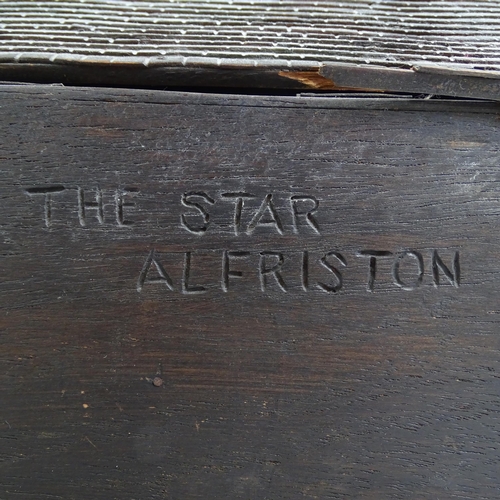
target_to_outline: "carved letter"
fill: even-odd
[[[374,284],[376,276],[376,261],[377,257],[388,257],[392,255],[392,253],[388,251],[364,250],[355,254],[359,257],[369,257],[369,273],[367,287],[367,291],[373,291],[374,287]]]
[[[283,234],[283,226],[281,220],[277,211],[276,210],[272,201],[272,194],[268,194],[264,199],[260,207],[250,222],[247,228],[247,234],[251,234],[255,229],[257,225],[267,226],[274,225],[276,229],[279,234]],[[266,211],[270,212],[271,218],[262,220],[263,217]]]
[[[202,198],[207,204],[213,205],[216,201],[204,192],[190,192],[182,194],[181,201],[182,205],[188,208],[198,210],[198,215],[202,217],[203,224],[199,226],[194,226],[188,223],[187,217],[195,217],[197,214],[181,214],[181,223],[184,228],[190,232],[201,235],[201,234],[205,233],[209,225],[210,217],[209,213],[204,206],[197,202],[191,201],[192,198]]]
[[[421,285],[423,280],[424,272],[424,263],[422,255],[419,252],[410,250],[399,253],[394,261],[392,269],[392,273],[393,279],[395,284],[404,290],[410,291],[415,289]],[[403,260],[405,256],[410,256],[417,260],[418,276],[413,286],[408,285],[403,282],[400,277],[399,270],[401,261]]]
[[[439,270],[441,270],[448,280],[452,285],[458,288],[460,284],[460,272],[459,253],[460,252],[456,251],[452,262],[452,269],[451,271],[444,263],[440,256],[438,255],[437,250],[433,250],[432,255],[432,270],[434,286],[437,287],[439,286],[440,282]]]
[[[133,222],[124,219],[124,207],[131,207],[136,205],[132,202],[124,202],[124,198],[127,194],[132,193],[137,193],[139,189],[135,188],[126,188],[115,191],[115,209],[116,221],[119,226],[128,226],[133,224]]]
[[[237,278],[241,278],[243,274],[241,271],[230,270],[230,260],[245,257],[251,254],[245,251],[223,251],[222,276],[222,290],[227,293],[229,286],[229,278],[232,277]]]
[[[26,193],[31,196],[40,195],[44,195],[44,220],[46,227],[50,227],[52,219],[52,195],[64,191],[66,187],[59,185],[54,186],[40,187],[35,187],[26,189]]]
[[[304,251],[303,250],[302,255],[301,281],[302,287],[304,291],[308,291],[309,287],[309,256],[308,251]]]
[[[140,273],[137,285],[137,291],[141,292],[143,287],[145,283],[164,283],[170,291],[174,290],[172,281],[170,277],[165,270],[162,265],[156,257],[154,248],[149,254]],[[158,274],[157,278],[151,278],[147,279],[148,273],[152,265],[154,265]]]
[[[102,197],[102,193],[101,189],[97,186],[95,193],[95,202],[89,202],[85,201],[85,194],[84,190],[80,187],[77,188],[78,202],[78,215],[80,224],[82,227],[86,227],[86,208],[91,208],[96,209],[96,217],[99,223],[102,224],[104,223],[103,203]]]
[[[331,256],[335,257],[345,268],[347,264],[344,258],[339,252],[331,251],[324,255],[320,260],[321,264],[327,269],[333,273],[337,280],[337,285],[328,285],[318,282],[317,286],[322,290],[329,293],[335,293],[339,291],[342,287],[343,283],[343,279],[341,274],[339,270],[330,263],[328,262],[327,258]]]
[[[191,268],[191,252],[185,252],[185,253],[182,282],[182,293],[187,294],[197,294],[206,292],[206,288],[202,286],[198,285],[189,285],[190,272]]]
[[[222,198],[233,199],[235,200],[235,207],[233,220],[234,224],[234,229],[235,235],[239,235],[241,228],[241,218],[244,199],[254,198],[255,196],[251,194],[244,192],[229,192],[227,193],[222,193],[221,196]]]
[[[275,279],[281,290],[285,292],[287,291],[285,283],[283,279],[279,270],[282,266],[284,262],[284,258],[282,253],[278,252],[261,252],[260,255],[260,267],[259,265],[260,272],[261,290],[265,291],[267,283],[266,277],[270,274],[274,276]],[[278,261],[271,267],[267,267],[266,262],[268,257],[275,257]]]
[[[305,219],[308,224],[315,232],[319,234],[319,228],[318,224],[316,220],[312,214],[316,212],[319,205],[319,201],[313,196],[302,195],[304,196],[292,196],[290,199],[292,209],[293,217],[293,221],[294,233],[299,233],[299,215],[305,215]],[[302,202],[312,202],[313,207],[307,210],[303,211],[299,211],[299,204]]]

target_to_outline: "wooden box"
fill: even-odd
[[[0,3],[0,17],[11,44],[0,57],[0,99],[0,499],[182,500],[195,499],[494,499],[499,497],[500,431],[500,284],[500,205],[498,69],[495,65],[498,2],[455,3],[334,3],[226,2],[225,10],[214,3],[70,2]],[[422,32],[421,22],[434,20],[440,12],[450,52],[436,49],[434,31]],[[168,56],[131,56],[159,34],[165,37],[158,45]],[[488,30],[468,36],[467,50],[450,39],[476,27],[489,11]],[[416,66],[410,60],[420,42],[420,53],[437,64]],[[123,23],[138,43],[114,38]],[[185,57],[195,42],[198,55],[206,42],[206,58]],[[218,49],[242,60],[209,59]],[[254,45],[260,47],[262,58],[242,59]],[[264,59],[271,49],[282,58],[276,64]],[[306,46],[294,45],[298,23]],[[391,67],[372,67],[384,58],[396,61]],[[370,42],[358,22],[378,34]],[[179,39],[178,57],[168,47]],[[462,67],[446,67],[447,57]]]
[[[123,90],[27,86],[4,86],[2,92],[2,349],[1,373],[3,486],[7,498],[234,498],[459,498],[493,498],[497,487],[499,413],[498,274],[498,106],[491,103],[320,97],[251,97]]]

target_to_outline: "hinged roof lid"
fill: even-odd
[[[500,1],[467,1],[349,1],[340,3],[328,1],[177,1],[68,0],[31,2],[0,1],[0,79],[38,81],[60,81],[64,83],[160,86],[165,85],[306,88],[335,90],[339,87],[348,87],[472,97],[497,98],[497,78],[500,67]],[[411,68],[411,72],[378,71],[380,68]],[[467,92],[458,92],[466,81]]]

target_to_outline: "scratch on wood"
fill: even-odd
[[[97,449],[97,446],[87,437],[89,436],[85,436],[85,440],[89,443],[96,449]]]

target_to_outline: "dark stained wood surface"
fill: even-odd
[[[347,499],[497,499],[500,452],[499,235],[498,104],[420,100],[216,96],[162,92],[82,89],[42,86],[7,86],[1,89],[2,119],[0,125],[1,280],[0,389],[0,498],[5,499]],[[377,267],[370,287],[370,262]]]
[[[0,80],[43,82],[60,82],[73,85],[111,85],[141,87],[211,86],[236,87],[300,88],[297,71],[317,71],[324,64],[346,63],[367,66],[409,67],[424,64],[487,72],[500,70],[500,2],[496,0],[470,1],[367,1],[349,0],[344,2],[320,1],[188,1],[67,0],[27,2],[0,1]],[[326,82],[302,80],[302,87],[320,88]],[[260,81],[255,85],[255,71],[261,72]],[[220,74],[214,83],[214,73]]]

